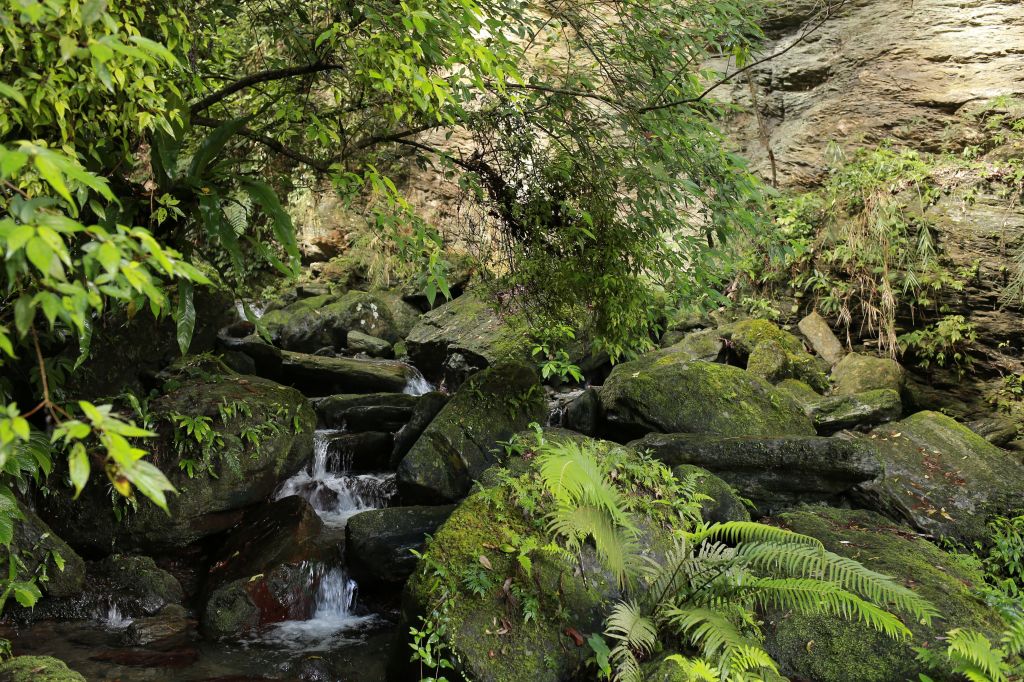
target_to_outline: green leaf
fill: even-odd
[[[182,279],[178,283],[178,304],[175,317],[176,321],[177,342],[182,355],[187,354],[192,340],[196,319],[196,312],[194,302],[194,288],[192,282]]]
[[[0,95],[14,100],[23,107],[27,108],[27,103],[23,96],[19,91],[3,82],[0,82]]]
[[[39,152],[34,159],[34,164],[41,177],[59,194],[70,204],[75,208],[75,204],[65,183],[63,175],[58,169],[51,159],[46,154]]]
[[[83,26],[87,27],[99,20],[106,10],[107,4],[107,0],[87,0],[82,8],[81,15]]]
[[[10,584],[10,588],[13,592],[16,601],[22,606],[28,608],[34,606],[37,601],[42,597],[40,590],[34,582],[19,581]]]
[[[77,499],[88,480],[90,472],[90,465],[86,449],[83,443],[77,441],[72,447],[68,458],[70,477],[72,483],[75,489],[74,498]]]
[[[195,181],[199,179],[212,161],[220,152],[231,138],[249,122],[250,117],[242,117],[222,124],[213,130],[210,135],[205,138],[193,156],[189,167],[188,174],[190,180]]]
[[[83,332],[79,337],[79,354],[76,359],[73,370],[77,370],[89,356],[93,331],[93,323],[90,315],[86,314],[83,320]]]
[[[586,641],[594,653],[596,662],[599,669],[606,677],[610,677],[612,671],[610,661],[611,651],[600,633],[593,633]]]
[[[176,492],[175,488],[160,470],[151,463],[144,461],[136,461],[130,467],[122,468],[122,474],[146,496],[162,509],[169,514],[165,492]]]
[[[290,217],[281,205],[278,196],[269,185],[260,181],[248,179],[243,181],[243,186],[255,203],[259,205],[270,218],[275,237],[284,248],[290,259],[294,275],[298,274],[301,263],[301,259],[297,244],[294,226]]]
[[[32,297],[28,294],[23,294],[16,302],[14,307],[15,317],[15,326],[19,334],[23,336],[27,334],[31,326],[34,317],[35,309],[32,303]]]

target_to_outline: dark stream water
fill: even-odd
[[[385,680],[388,661],[396,654],[406,657],[408,651],[396,638],[397,613],[394,604],[362,603],[356,583],[347,576],[343,566],[308,565],[310,590],[316,589],[314,614],[308,619],[274,624],[246,641],[227,643],[199,639],[165,651],[123,646],[123,638],[131,622],[114,609],[90,621],[39,623],[18,629],[0,629],[0,636],[11,639],[16,654],[47,655],[61,659],[90,680],[191,682],[195,681],[240,682],[247,680],[305,680],[319,682],[367,682]],[[281,484],[274,498],[298,495],[306,498],[324,521],[328,534],[342,536],[347,520],[356,513],[386,506],[395,492],[394,473],[354,474],[347,471],[347,465],[330,454],[329,441],[339,431],[323,430],[316,432],[314,457],[307,467]]]

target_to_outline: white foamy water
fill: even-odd
[[[403,393],[416,396],[423,395],[436,389],[417,369],[412,368],[412,376],[409,378]]]
[[[310,619],[302,621],[286,621],[275,625],[260,638],[262,643],[307,651],[328,651],[343,643],[356,641],[356,631],[378,620],[375,615],[356,615],[354,611],[356,603],[357,585],[341,568],[330,568],[316,567],[311,569],[311,580],[319,580],[315,613]]]
[[[308,466],[282,483],[275,496],[275,500],[294,495],[304,496],[328,527],[343,527],[351,516],[364,511],[384,507],[396,492],[394,473],[368,474],[354,474],[346,472],[347,464],[339,453],[332,452],[331,440],[344,432],[337,430],[317,430],[314,435],[314,459]]]
[[[235,309],[240,320],[246,320],[247,318],[243,305],[247,304],[251,312],[256,319],[260,319],[263,315],[265,311],[265,305],[252,302],[246,302],[245,304],[240,300],[235,300]]]
[[[111,604],[106,613],[99,617],[105,627],[112,630],[122,630],[126,628],[133,622],[132,619],[122,614],[116,604]]]

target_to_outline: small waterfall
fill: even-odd
[[[430,382],[429,383],[420,371],[415,368],[411,367],[412,372],[402,393],[416,396],[423,395],[436,389]]]
[[[122,614],[117,605],[112,603],[108,608],[106,614],[99,616],[102,621],[105,628],[112,630],[124,630],[133,622],[132,619]]]
[[[318,564],[309,566],[311,582],[318,582],[314,615],[308,620],[285,621],[272,626],[260,639],[265,644],[310,652],[328,651],[341,644],[350,643],[357,640],[359,630],[377,621],[379,617],[373,614],[357,615],[356,610],[357,585],[342,568]]]
[[[350,517],[360,512],[384,507],[396,491],[394,473],[366,474],[353,474],[346,471],[347,463],[341,454],[332,451],[332,439],[344,431],[323,429],[314,433],[314,459],[308,466],[282,483],[275,495],[275,499],[296,495],[304,497],[328,526],[343,527]]]

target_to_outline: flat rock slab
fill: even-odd
[[[835,365],[846,355],[846,351],[827,322],[821,315],[814,311],[799,321],[798,328],[818,355],[831,365]]]
[[[956,421],[940,413],[925,411],[903,420],[877,428],[859,440],[872,446],[884,474],[860,486],[859,493],[864,505],[893,518],[903,520],[922,533],[933,537],[957,540],[970,546],[988,539],[986,524],[993,516],[1008,515],[1024,510],[1024,466],[1009,453],[998,448]]]
[[[803,502],[831,500],[851,490],[858,484],[871,480],[880,474],[881,470],[869,446],[851,439],[799,436],[766,438],[748,437],[719,437],[688,434],[651,434],[628,445],[634,449],[647,451],[670,466],[693,465],[703,468],[721,478],[754,503],[760,512],[769,512]]]
[[[416,371],[406,363],[384,360],[366,360],[350,358],[321,356],[285,351],[282,356],[279,378],[280,382],[296,387],[308,396],[322,396],[341,393],[403,392]]]
[[[328,396],[314,402],[314,408],[317,414],[319,426],[326,428],[344,428],[349,431],[376,431],[395,432],[402,428],[411,418],[419,397],[403,393],[374,393],[370,394],[347,394]]]

